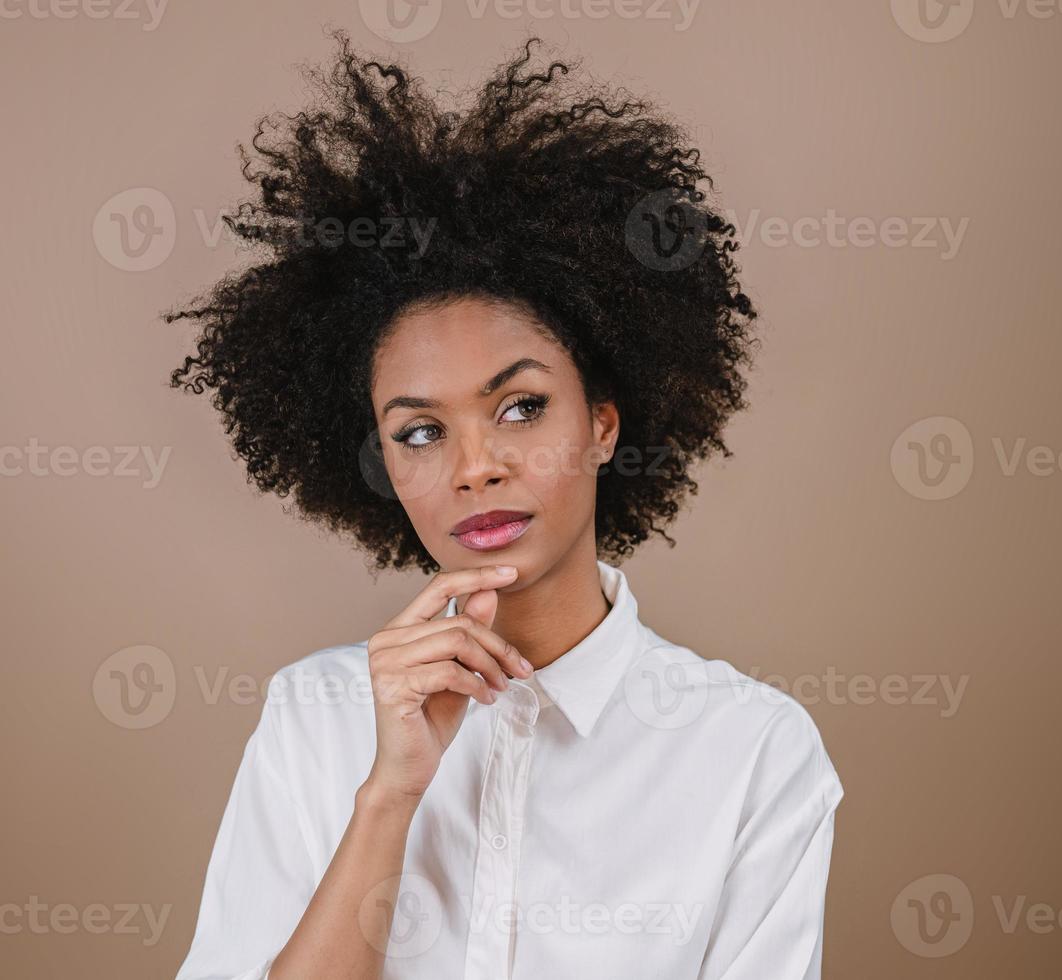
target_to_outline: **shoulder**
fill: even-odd
[[[356,643],[331,646],[316,650],[279,668],[274,674],[269,685],[271,695],[282,695],[286,690],[308,685],[315,690],[323,690],[331,686],[346,684],[354,680],[368,677],[368,640]]]
[[[286,755],[309,745],[322,745],[336,738],[355,737],[374,730],[374,706],[368,661],[367,641],[338,645],[317,649],[275,670],[267,686],[261,723],[273,732],[273,737],[282,744]]]
[[[749,762],[759,776],[805,769],[830,782],[839,782],[816,723],[806,708],[788,693],[743,673],[726,660],[705,658],[693,650],[669,641],[646,627],[647,644],[633,671],[643,680],[628,678],[628,688],[638,689],[643,683],[657,690],[652,699],[671,703],[666,710],[685,719],[683,726],[695,738],[700,734],[713,745],[723,745]]]

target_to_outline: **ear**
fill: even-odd
[[[620,419],[618,409],[613,401],[604,401],[594,405],[592,409],[593,449],[600,451],[602,462],[612,457],[614,453],[620,429]]]

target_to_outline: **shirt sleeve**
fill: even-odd
[[[731,860],[698,980],[820,980],[825,896],[833,838],[835,810],[844,792],[810,715],[796,701],[787,700],[782,710],[769,721],[762,738],[735,839]]]
[[[268,980],[270,966],[298,924],[316,888],[311,861],[300,827],[296,805],[286,779],[275,705],[267,698],[258,725],[248,740],[220,824],[208,866],[193,941],[175,980]]]

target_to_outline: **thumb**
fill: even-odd
[[[496,614],[498,602],[498,593],[496,589],[478,590],[471,594],[466,601],[462,611],[480,622],[488,628],[492,626]]]

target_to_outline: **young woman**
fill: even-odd
[[[203,321],[197,351],[171,379],[200,393],[208,385],[256,485],[296,499],[301,511],[369,551],[377,569],[417,567],[433,576],[405,608],[386,613],[368,641],[322,649],[279,670],[241,762],[210,858],[196,930],[177,980],[324,980],[328,978],[806,980],[820,975],[823,905],[840,784],[810,716],[791,698],[662,637],[643,622],[620,561],[670,522],[695,484],[689,464],[725,447],[720,432],[743,399],[754,309],[736,281],[734,229],[704,203],[703,173],[681,130],[646,103],[571,88],[565,63],[530,69],[531,43],[488,81],[466,113],[442,112],[404,70],[359,58],[340,31],[341,55],[330,74],[314,73],[327,101],[257,130],[261,169],[243,168],[261,196],[229,222],[238,233],[269,248],[267,260],[220,282],[197,307],[168,315]]]

